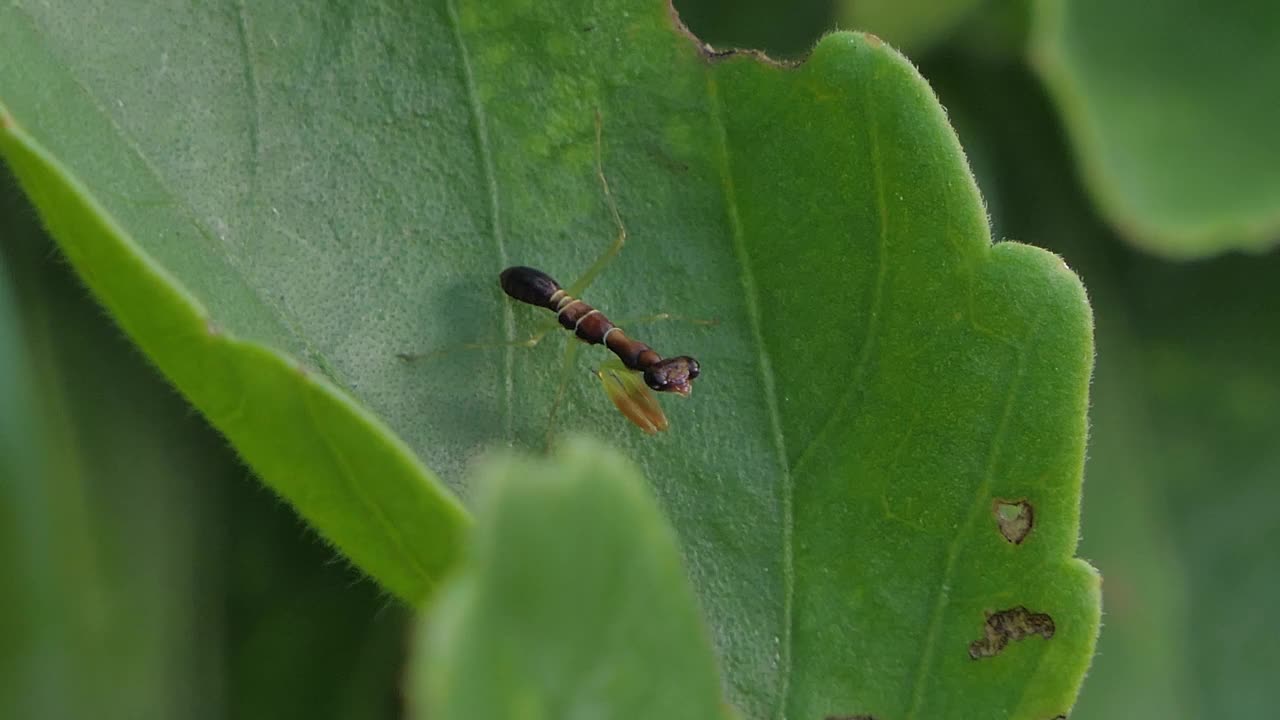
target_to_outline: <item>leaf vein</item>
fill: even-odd
[[[498,272],[508,266],[509,262],[502,230],[500,196],[485,112],[475,82],[475,76],[456,7],[456,0],[444,0],[445,9],[456,44],[469,104],[481,168],[487,188],[490,212],[490,230],[499,260]],[[504,350],[505,405],[504,418],[504,430],[507,438],[512,438],[514,430],[514,346],[506,346]],[[502,305],[502,317],[504,336],[507,341],[514,341],[516,331],[514,314],[510,303],[505,301]]]
[[[713,70],[707,69],[707,86],[712,125],[718,144],[721,178],[734,249],[740,268],[746,308],[753,339],[758,349],[759,368],[772,435],[781,470],[782,534],[783,616],[778,667],[781,684],[775,717],[784,718],[789,697],[792,655],[794,578],[793,517],[794,483],[790,469],[777,399],[775,376],[762,331],[757,285],[750,267],[738,206],[730,159],[727,134],[723,119],[723,111]]]
[[[250,203],[256,202],[259,196],[259,166],[261,158],[261,105],[260,88],[253,56],[249,25],[248,12],[245,0],[236,0],[237,16],[237,31],[244,67],[244,81],[251,105],[248,115],[248,127],[250,150],[248,198]]]
[[[955,536],[949,544],[941,581],[931,614],[920,662],[913,682],[911,703],[905,716],[906,720],[916,717],[924,698],[926,680],[937,651],[937,639],[940,632],[943,615],[949,599],[949,586],[954,575],[965,536],[987,507],[997,461],[1006,435],[1015,403],[1026,371],[1026,351],[1039,329],[1039,322],[1018,349],[1016,369],[1008,390],[996,431],[989,450],[982,478],[976,488],[969,512],[964,521],[957,526]]]
[[[807,462],[813,450],[821,445],[846,411],[853,395],[861,389],[879,330],[885,286],[887,281],[889,220],[878,128],[875,116],[874,96],[869,87],[866,96],[866,111],[868,119],[869,151],[871,158],[879,223],[876,276],[869,317],[852,378],[846,385],[840,398],[820,429],[806,445],[793,464],[793,473],[797,473]]]

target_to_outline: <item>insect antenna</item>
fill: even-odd
[[[627,240],[627,231],[603,168],[603,150],[602,115],[597,108],[595,116],[596,150],[596,173],[602,187],[606,202],[617,230],[617,234],[614,241],[589,267],[586,272],[569,285],[567,292],[575,297],[581,294],[621,251]]]

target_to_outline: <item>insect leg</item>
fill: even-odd
[[[567,288],[567,292],[574,297],[580,296],[583,292],[605,268],[611,260],[620,253],[627,239],[627,232],[603,169],[602,132],[602,118],[598,109],[595,114],[596,146],[596,170],[609,209],[617,230],[617,236],[611,244],[592,264],[583,275],[578,278]]]
[[[555,421],[558,410],[563,400],[581,343],[568,339],[563,357],[559,380],[554,400],[547,419],[546,436],[546,448],[550,450],[555,432]]]
[[[520,347],[533,348],[550,333],[559,328],[559,323],[552,321],[540,325],[536,333],[526,338],[509,341],[500,341],[480,343],[466,343],[456,346],[439,350],[413,353],[397,353],[397,357],[406,362],[415,362],[420,360],[437,358],[461,351],[494,349],[510,347]]]
[[[653,315],[620,319],[615,322],[620,327],[624,327],[649,324],[668,320],[689,323],[702,326],[714,326],[719,324],[719,319],[703,319],[668,313],[658,313]]]

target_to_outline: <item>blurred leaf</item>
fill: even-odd
[[[839,0],[841,26],[872,32],[909,54],[922,53],[944,41],[982,6],[994,4],[989,0]]]
[[[405,613],[352,575],[280,502],[254,485],[226,447],[156,375],[92,302],[36,225],[34,214],[2,172],[0,176],[0,287],[0,338],[0,496],[0,557],[6,569],[0,587],[7,611],[0,614],[0,718],[281,718],[390,718],[398,716],[395,691]]]
[[[0,37],[20,72],[0,72],[0,95],[21,124],[68,164],[134,239],[116,233],[15,127],[2,145],[76,266],[126,328],[271,483],[363,567],[401,595],[419,598],[451,557],[462,523],[407,455],[328,380],[359,399],[459,486],[462,467],[488,444],[542,445],[550,409],[569,378],[559,427],[592,429],[626,448],[655,485],[683,541],[739,707],[750,717],[872,713],[895,717],[970,717],[973,709],[1037,719],[1066,711],[1086,667],[1097,627],[1097,581],[1074,553],[1091,342],[1088,311],[1078,281],[1053,257],[1022,245],[991,246],[983,206],[940,106],[908,62],[875,40],[847,34],[828,37],[799,69],[769,64],[748,55],[711,56],[674,26],[665,3],[441,3],[300,10],[291,6],[101,13],[28,3],[0,9]],[[705,371],[692,400],[666,405],[672,431],[647,439],[618,415],[579,366],[562,366],[553,343],[405,365],[395,354],[526,335],[544,315],[509,303],[493,286],[498,269],[516,262],[535,263],[563,279],[588,266],[614,234],[595,174],[594,118],[605,116],[604,160],[632,240],[588,295],[603,308],[644,314],[664,310],[721,321],[711,328],[670,323],[642,329],[654,346],[696,353]],[[1010,642],[997,657],[973,661],[970,647],[1017,607],[1055,619],[1054,636]],[[997,521],[1000,499],[1034,506],[1036,527],[1020,545],[1002,538]],[[278,351],[289,352],[328,377],[298,372]],[[350,472],[334,470],[336,449],[349,453]]]
[[[710,639],[682,565],[676,540],[635,467],[598,443],[571,439],[549,460],[513,459],[489,463],[479,472],[484,495],[469,563],[422,628],[414,680],[418,717],[434,720],[485,718],[684,718],[704,720],[726,714]]]
[[[216,623],[207,622],[222,586],[214,544],[221,504],[218,482],[227,464],[220,444],[110,326],[67,269],[50,256],[51,247],[6,173],[0,170],[0,286],[0,343],[0,545],[3,648],[0,652],[0,718],[118,718],[221,717],[223,691]]]
[[[885,0],[809,0],[781,3],[776,0],[685,0],[675,3],[685,23],[701,39],[718,48],[756,48],[780,58],[803,58],[820,36],[837,28],[871,33],[902,50],[916,61],[945,48],[960,47],[977,56],[1020,57],[1025,53],[1029,8],[1026,0],[961,0],[892,2]]]
[[[231,485],[224,554],[227,560],[227,595],[225,601],[225,657],[228,717],[238,720],[273,720],[285,717],[390,720],[404,716],[400,691],[408,629],[408,614],[401,604],[379,592],[372,582],[359,580],[355,570],[345,565],[284,505],[247,477]]]
[[[1280,598],[1280,571],[1272,558],[1280,530],[1274,508],[1280,500],[1280,452],[1273,440],[1280,432],[1280,389],[1275,380],[1280,361],[1280,292],[1273,280],[1280,271],[1280,254],[1181,265],[1155,261],[1116,243],[1063,169],[1068,159],[1045,101],[1024,73],[981,66],[957,73],[961,63],[945,60],[927,68],[958,126],[992,199],[996,222],[1014,237],[1034,236],[1065,255],[1087,282],[1098,320],[1098,369],[1095,377],[1081,553],[1095,562],[1104,576],[1107,601],[1098,654],[1073,717],[1125,720],[1268,716],[1280,701],[1280,690],[1270,681],[1271,669],[1280,665],[1280,650],[1263,629]]]
[[[978,10],[968,15],[965,20],[951,35],[947,44],[934,43],[929,49],[942,54],[954,51],[982,60],[991,61],[1018,62],[1025,58],[1031,19],[1031,4],[1025,0],[986,0]],[[926,57],[919,59],[927,64],[930,60]]]
[[[1190,0],[1163,0],[1153,3],[1118,3],[1105,0],[1037,0],[1031,53],[1065,120],[1089,190],[1098,206],[1116,228],[1145,249],[1174,258],[1205,256],[1232,249],[1265,249],[1280,238],[1280,4],[1264,0],[1206,4]]]
[[[685,25],[702,40],[718,48],[748,48],[762,50],[777,58],[799,58],[809,53],[821,35],[836,29],[836,0],[789,0],[781,4],[778,0],[675,0],[674,5]]]
[[[1280,256],[1273,252],[1263,259],[1229,258],[1190,268],[1143,262],[1125,280],[1129,287],[1143,289],[1133,297],[1141,353],[1128,368],[1124,380],[1144,379],[1144,407],[1150,422],[1143,461],[1161,504],[1152,510],[1169,517],[1169,531],[1163,538],[1176,554],[1187,595],[1176,604],[1183,626],[1165,642],[1183,653],[1187,674],[1177,680],[1180,695],[1189,698],[1187,717],[1264,717],[1273,712],[1280,698],[1271,670],[1280,666],[1280,648],[1266,628],[1280,600],[1280,569],[1275,561],[1275,549],[1280,543],[1280,522],[1274,510],[1280,506],[1280,452],[1274,440],[1280,430],[1280,382],[1280,296],[1274,279],[1280,275]],[[1134,591],[1124,596],[1135,616],[1145,611]]]

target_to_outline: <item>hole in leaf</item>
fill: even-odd
[[[969,647],[969,656],[975,660],[998,655],[1011,642],[1015,642],[1033,635],[1038,635],[1046,640],[1051,639],[1056,631],[1055,625],[1051,616],[1045,613],[1032,612],[1021,606],[993,613],[987,613],[987,619],[984,628],[984,637],[971,643]]]
[[[1020,544],[1030,533],[1034,525],[1034,510],[1031,504],[1024,499],[1014,501],[997,498],[993,503],[993,514],[998,528],[1002,536],[1009,542],[1013,544]]]

